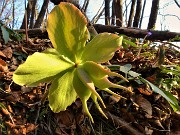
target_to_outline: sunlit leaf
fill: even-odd
[[[85,45],[85,43],[89,37],[89,34],[86,25],[87,25],[87,21],[83,14],[76,7],[69,3],[61,2],[62,3],[54,7],[50,14],[49,13],[47,24],[47,29],[49,37],[55,49],[57,49],[59,53],[66,56],[71,60],[75,62],[75,61],[81,54],[81,52]]]
[[[76,69],[75,74],[73,80],[73,84],[74,88],[77,93],[77,94],[80,98],[82,102],[83,106],[83,108],[86,114],[88,115],[92,122],[93,122],[93,119],[88,109],[87,105],[87,101],[90,97],[92,92],[90,92],[92,91],[88,89],[82,82],[79,78],[77,74],[77,70]]]
[[[135,48],[139,47],[133,42],[124,38],[123,41],[123,43],[127,44],[133,47],[137,47]]]
[[[96,106],[99,111],[104,117],[108,119],[107,117],[100,106],[97,100],[98,99],[96,95],[92,94],[91,97],[93,100]]]
[[[27,58],[26,62],[19,66],[18,69],[14,72],[13,77],[13,81],[18,84],[21,85],[34,86],[38,85],[38,83],[42,82],[46,82],[50,81],[54,79],[56,75],[72,67],[73,67],[73,63],[70,63],[67,58],[67,60],[58,54],[58,52],[54,49],[49,49],[41,53],[37,52]]]
[[[133,91],[131,91],[127,88],[123,86],[110,82],[107,77],[103,77],[105,78],[95,79],[93,77],[93,81],[96,87],[103,90],[103,89],[110,88],[116,88],[121,89],[131,92]]]
[[[62,77],[58,78],[57,78],[53,81],[51,86],[49,90],[49,94],[48,96],[50,108],[52,109],[52,111],[57,113],[64,110],[76,100],[77,96],[77,94],[73,86],[73,83],[74,71],[70,72],[66,72]]]
[[[78,75],[80,79],[87,88],[92,91],[92,94],[95,94],[100,101],[105,108],[105,105],[102,99],[98,93],[96,92],[95,87],[93,82],[85,70],[81,68],[78,68],[77,71]]]
[[[99,63],[107,62],[109,60],[113,57],[115,51],[119,49],[122,43],[122,38],[115,34],[105,33],[101,33],[103,34],[99,34],[92,39],[86,46],[84,50],[81,58],[83,62],[88,61],[93,61]]]
[[[92,61],[88,61],[84,63],[83,66],[83,67],[88,73],[92,78],[102,78],[106,76],[114,76],[119,77],[125,81],[129,82],[128,81],[128,80],[121,75],[115,72],[111,72],[111,70],[106,67],[96,63]]]

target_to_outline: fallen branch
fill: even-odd
[[[136,28],[128,28],[113,26],[107,26],[99,24],[95,24],[94,26],[97,32],[99,33],[104,32],[108,32],[112,33],[117,32],[117,33],[126,35],[130,37],[139,38],[143,38],[149,33],[147,32],[151,32],[153,34],[145,39],[150,40],[158,40],[163,41],[172,39],[176,37],[180,37],[180,33],[167,31],[162,31],[152,30],[148,30]],[[180,41],[180,38],[176,38],[178,39],[174,39],[174,41]]]
[[[120,127],[125,130],[127,130],[125,131],[132,135],[144,135],[144,134],[140,132],[133,127],[132,128],[131,124],[128,123],[122,119],[114,115],[109,112],[105,112],[105,113],[108,118],[108,120],[112,121],[114,124],[114,126],[119,127],[120,129]]]
[[[150,36],[146,37],[147,40],[151,40],[153,41],[157,40],[162,41],[172,40],[178,42],[180,42],[180,33],[167,31],[166,31],[148,30],[136,28],[127,28],[115,26],[110,26],[98,24],[95,24],[93,25],[97,32],[100,33],[104,32],[117,33],[126,35],[130,37],[139,38],[143,38],[149,33],[147,32],[151,32],[153,34]],[[29,29],[28,32],[29,37],[32,38],[36,37],[41,38],[48,38],[48,35],[46,30],[45,29],[41,29],[37,28],[38,29]],[[21,34],[25,34],[25,30],[21,29],[22,30],[16,30],[17,32]],[[177,37],[179,38],[176,38]]]

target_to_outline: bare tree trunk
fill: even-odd
[[[27,6],[25,10],[26,13],[24,14],[27,14],[27,25],[28,27],[30,15],[32,10],[32,1],[29,0]],[[23,21],[21,26],[20,29],[25,29],[26,21],[26,15],[24,15]]]
[[[114,8],[115,5],[114,4],[115,0],[113,0],[112,5],[112,15],[111,19],[112,17],[111,21],[111,25],[115,25],[115,6]]]
[[[35,10],[37,9],[35,9],[37,1],[38,0],[34,0],[33,3],[32,7],[32,11],[30,20],[30,24],[29,28],[33,28],[34,24]]]
[[[142,21],[144,13],[146,2],[146,0],[144,0],[143,9],[142,10],[142,14],[140,19],[139,28],[141,28]]]
[[[128,22],[128,27],[132,27],[132,23],[134,15],[134,12],[136,0],[132,0],[131,8]]]
[[[180,8],[180,5],[177,0],[174,0],[174,1],[179,8]]]
[[[88,5],[89,5],[89,0],[85,0],[83,5],[82,10],[86,13]]]
[[[155,25],[157,18],[158,11],[159,7],[159,1],[161,0],[152,0],[151,14],[150,15],[149,19],[148,28],[146,29],[152,29]]]
[[[141,14],[142,4],[142,0],[137,0],[136,11],[133,24],[133,27],[138,27],[139,22]]]
[[[116,21],[116,25],[122,27],[123,23],[123,0],[115,0],[115,3],[114,1],[115,6],[113,7],[115,7]]]
[[[15,16],[15,4],[14,0],[12,2],[13,6],[12,13],[13,20],[12,23],[12,29],[14,29]]]
[[[8,1],[4,0],[2,2],[1,0],[1,4],[0,15],[1,18],[2,14],[6,8],[6,7],[8,3]]]
[[[41,8],[41,10],[38,17],[36,22],[34,26],[34,28],[39,28],[41,25],[42,24],[45,13],[48,6],[49,0],[44,0],[44,2]]]
[[[105,0],[105,25],[110,25],[110,0]]]

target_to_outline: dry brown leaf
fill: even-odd
[[[57,123],[59,124],[57,128],[56,129],[56,134],[61,135],[74,135],[74,131],[76,128],[76,123],[74,115],[72,111],[70,110],[64,110],[66,111],[62,111],[60,112],[55,114],[55,118],[57,119]]]
[[[146,112],[145,117],[148,118],[152,118],[152,107],[150,102],[146,99],[140,95],[139,95],[135,97],[135,103],[138,105]]]
[[[5,56],[10,59],[12,56],[13,51],[12,51],[11,47],[8,47],[6,48],[2,51]]]
[[[6,54],[5,56],[4,54],[1,50],[0,52],[0,56],[6,58]]]
[[[9,72],[8,67],[5,61],[1,59],[0,60],[0,71],[5,72]]]

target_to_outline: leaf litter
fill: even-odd
[[[139,85],[136,81],[132,80],[128,83],[123,83],[123,84],[131,87],[134,93],[134,94],[114,89],[114,91],[125,98],[114,97],[104,91],[100,92],[104,100],[107,107],[104,111],[108,118],[108,119],[103,118],[96,108],[92,101],[88,101],[88,107],[94,118],[95,124],[92,124],[88,117],[83,113],[81,101],[78,99],[70,106],[66,110],[59,113],[53,113],[49,108],[47,100],[43,100],[44,95],[48,90],[50,84],[39,84],[38,87],[31,88],[17,85],[12,80],[12,74],[19,65],[25,61],[27,57],[37,51],[40,52],[52,46],[48,40],[35,38],[30,40],[29,46],[26,46],[26,41],[13,41],[6,43],[8,44],[1,43],[0,50],[0,100],[1,98],[0,106],[1,110],[0,114],[1,124],[1,134],[28,135],[36,135],[40,134],[49,135],[55,134],[60,135],[70,135],[81,134],[85,135],[94,134],[101,134],[106,135],[113,134],[117,135],[128,134],[147,134],[151,135],[162,134],[178,134],[180,131],[179,127],[180,121],[180,115],[178,112],[174,112],[166,100],[158,94],[151,92],[151,88],[146,85]],[[131,64],[133,71],[142,74],[142,76],[154,84],[158,85],[157,83],[159,72],[159,67],[152,68],[152,64],[156,56],[154,50],[151,49],[142,51],[138,59],[136,57],[138,50],[130,48],[118,51],[110,62],[111,64],[120,65]],[[180,64],[180,53],[166,47],[166,56],[165,63],[170,64]],[[180,102],[180,86],[175,89],[172,89],[172,93],[175,93]],[[119,82],[118,78],[114,77],[109,79],[115,83]],[[151,57],[143,54],[148,51],[155,56]],[[166,77],[165,75],[160,77]]]

